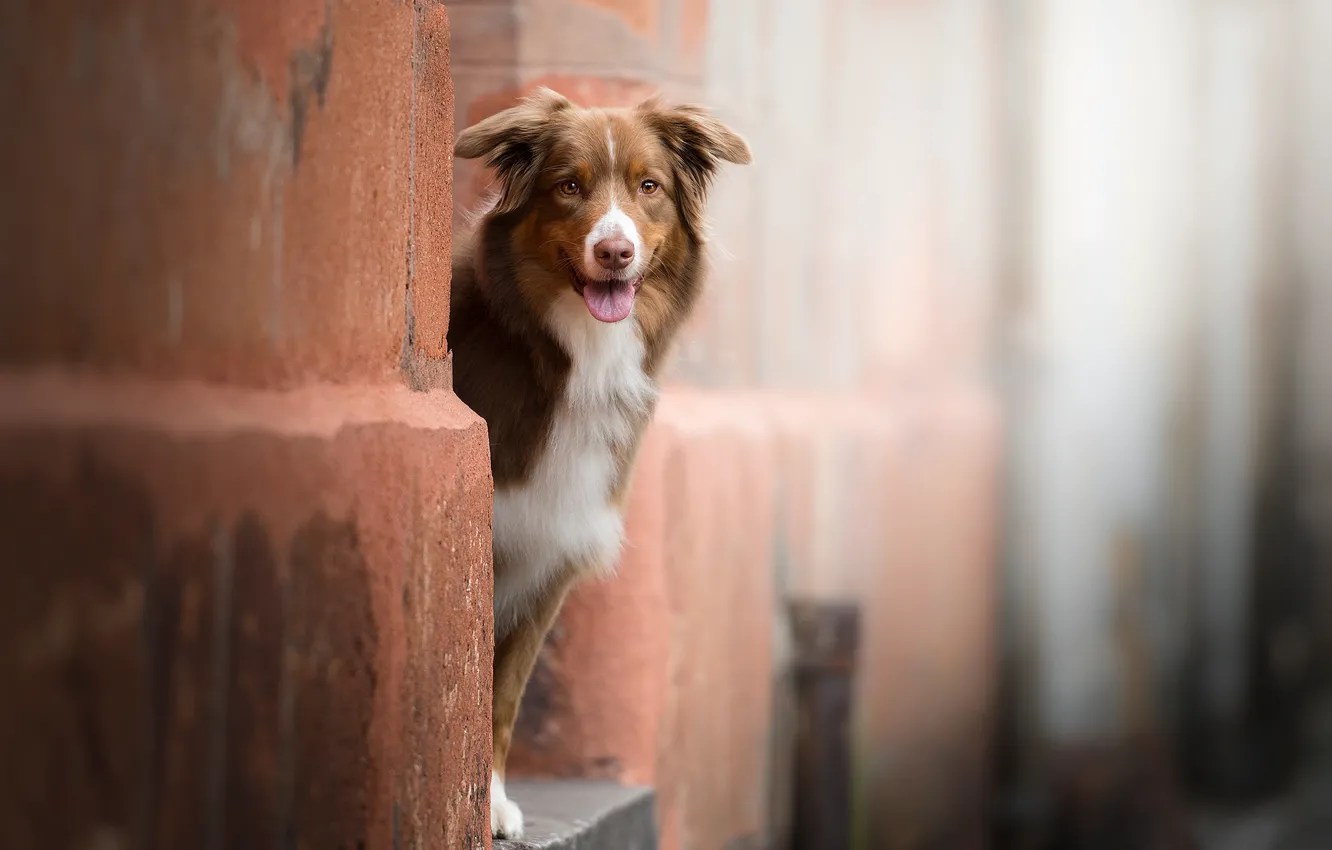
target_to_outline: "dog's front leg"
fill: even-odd
[[[556,618],[572,583],[571,573],[552,582],[534,599],[526,612],[497,641],[494,657],[492,710],[493,748],[490,806],[492,837],[520,838],[523,833],[522,813],[516,804],[507,798],[505,787],[506,764],[514,726],[522,696],[545,638]]]

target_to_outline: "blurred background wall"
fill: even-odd
[[[1004,751],[1006,766],[1063,818],[1066,837],[1095,830],[1083,777],[1108,762],[1124,791],[1137,784],[1141,807],[1161,820],[1184,805],[1180,798],[1242,806],[1281,788],[1319,759],[1317,693],[1327,685],[1329,592],[1328,353],[1320,340],[1332,279],[1325,238],[1328,222],[1329,119],[1325,53],[1332,36],[1326,3],[1225,1],[1153,3],[1044,2],[1006,4],[1004,43],[1007,113],[1003,196],[1014,205],[999,224],[1006,236],[1001,320],[1008,443],[1005,507]],[[1010,796],[1014,818],[1032,797]],[[1312,810],[1328,811],[1325,795]]]
[[[723,537],[748,555],[717,559],[715,572],[768,571],[773,605],[775,701],[765,733],[782,740],[783,601],[792,596],[857,600],[864,616],[856,711],[858,835],[870,847],[1059,846],[1191,846],[1203,801],[1252,802],[1286,786],[1313,758],[1306,719],[1329,669],[1329,427],[1332,355],[1321,329],[1331,302],[1332,97],[1326,93],[1332,14],[1320,0],[837,0],[833,1],[515,0],[452,3],[459,128],[545,83],[589,104],[630,105],[651,89],[711,105],[751,139],[756,165],[727,172],[715,193],[714,273],[706,303],[681,344],[659,432],[671,431],[668,466],[703,452],[701,431],[732,432],[775,484],[772,525],[727,523],[726,464],[703,464],[661,509],[676,537]],[[762,819],[704,815],[660,774],[669,758],[651,768],[683,846],[721,846]],[[550,656],[552,692],[599,691],[606,683],[561,655],[557,639]],[[618,591],[611,585],[577,599],[563,627],[578,640]],[[738,639],[723,628],[708,648],[677,635],[661,641],[695,660],[727,653]],[[671,501],[709,500],[723,531],[696,529]],[[591,749],[568,761],[534,759],[544,770],[594,771]],[[486,178],[459,162],[460,209]],[[690,723],[665,724],[665,753],[690,744]],[[756,603],[738,595],[716,605],[716,617]],[[779,745],[752,774],[772,781]],[[665,543],[664,584],[681,568]],[[617,582],[635,582],[633,549]],[[687,697],[660,713],[690,716]]]

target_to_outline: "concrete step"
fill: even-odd
[[[520,840],[495,840],[493,850],[656,850],[658,845],[654,794],[650,788],[622,786],[611,782],[575,780],[515,780],[508,784],[508,796],[522,808],[525,819],[525,837]]]

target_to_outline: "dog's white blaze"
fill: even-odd
[[[634,320],[605,324],[592,317],[581,299],[571,290],[555,300],[545,323],[573,360],[564,397],[558,400],[551,431],[526,482],[497,490],[494,501],[494,547],[507,566],[495,587],[496,632],[508,631],[526,601],[567,564],[605,571],[613,567],[622,546],[623,526],[621,515],[609,502],[617,470],[616,449],[632,442],[637,421],[657,396],[656,385],[641,368],[645,351]]]
[[[504,781],[492,770],[490,789],[490,816],[492,837],[503,837],[511,839],[523,838],[523,818],[520,808],[512,801],[507,798]]]
[[[643,242],[634,222],[613,200],[610,207],[598,220],[585,238],[584,263],[584,276],[595,279],[607,277],[607,272],[597,263],[594,252],[595,244],[604,239],[625,238],[633,244],[635,257],[628,267],[619,274],[628,277],[637,277],[641,272],[643,260]]]
[[[613,170],[615,163],[615,145],[613,135],[613,127],[608,124],[607,131],[607,136],[609,159]]]

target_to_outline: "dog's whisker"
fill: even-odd
[[[569,247],[577,250],[580,248],[579,244],[574,241],[556,238],[552,238],[540,243],[539,248],[543,248],[551,244],[557,244]]]

